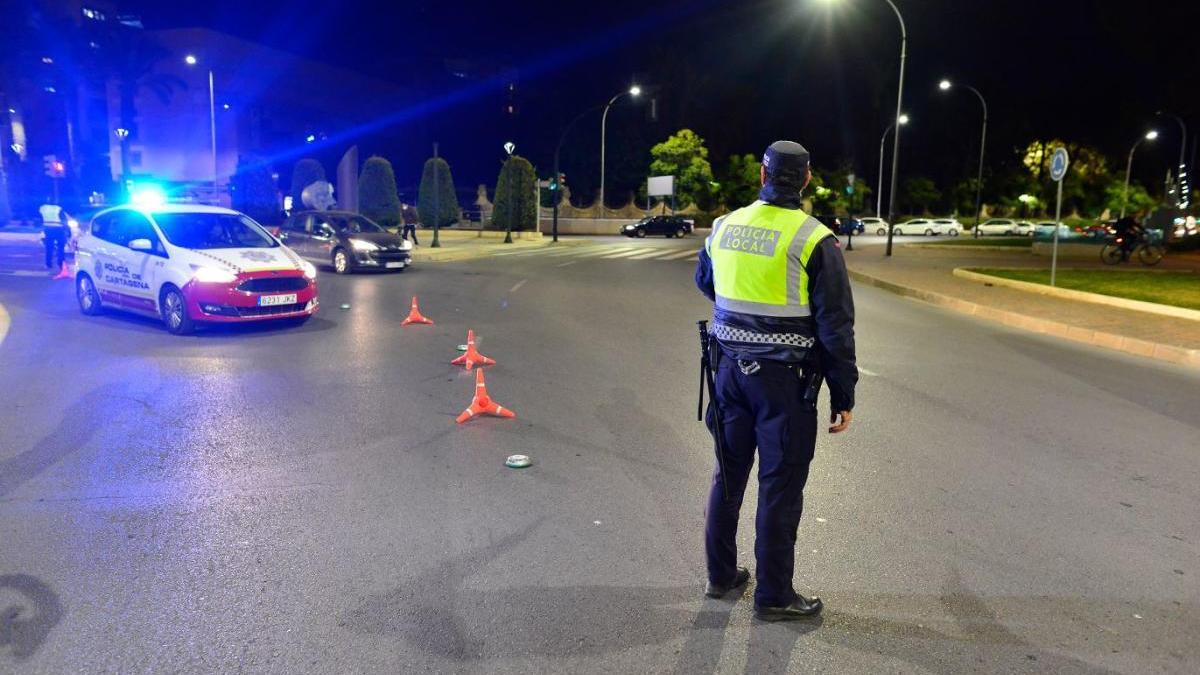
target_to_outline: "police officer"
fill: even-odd
[[[709,597],[721,597],[749,581],[749,570],[737,566],[736,533],[740,508],[757,447],[759,458],[759,495],[756,520],[756,557],[755,616],[766,621],[793,620],[817,615],[823,606],[819,598],[806,598],[793,590],[794,549],[810,462],[813,458],[817,432],[816,396],[823,378],[829,385],[831,405],[829,433],[840,433],[850,426],[857,378],[853,329],[854,311],[848,278],[837,237],[816,219],[801,210],[801,193],[811,179],[808,151],[798,143],[780,140],[768,147],[762,159],[759,201],[717,219],[701,253],[695,277],[699,289],[716,304],[709,333],[715,378],[714,401],[708,406],[709,429],[720,436],[717,448],[721,453],[708,498],[705,535]]]
[[[58,272],[65,263],[65,248],[70,235],[67,212],[48,198],[45,203],[39,207],[39,212],[43,221],[44,236],[43,241],[45,249],[45,265],[54,272]]]

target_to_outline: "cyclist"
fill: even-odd
[[[1122,261],[1126,263],[1144,232],[1142,225],[1143,214],[1139,211],[1131,215],[1123,217],[1115,223],[1116,236],[1120,244],[1122,255]]]

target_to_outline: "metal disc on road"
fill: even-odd
[[[510,468],[524,468],[529,467],[532,463],[531,459],[527,456],[518,454],[507,457],[505,465]]]
[[[467,351],[468,347],[468,345],[464,344],[459,344],[461,345],[457,345],[457,350],[461,352],[463,352]]]
[[[351,304],[345,303],[339,307],[343,310],[347,310],[351,308]]]

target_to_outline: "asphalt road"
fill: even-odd
[[[173,338],[152,321],[118,315],[82,317],[66,284],[25,276],[0,276],[0,300],[12,318],[0,348],[0,672],[492,672],[1185,673],[1200,670],[1200,376],[1157,364],[987,324],[861,286],[856,288],[862,380],[851,431],[820,438],[798,544],[797,588],[827,600],[823,622],[790,626],[753,621],[749,595],[728,602],[703,599],[702,510],[712,460],[709,439],[695,417],[697,377],[695,323],[708,309],[691,285],[690,241],[623,241],[420,268],[390,276],[321,277],[322,311],[300,329],[238,328]],[[486,372],[491,395],[519,418],[453,423],[472,395],[473,378],[447,364],[471,327],[480,335],[480,350],[500,362]],[[436,326],[400,328],[413,293]],[[683,258],[629,257],[625,245],[677,248]],[[744,512],[741,558],[752,566],[752,493]],[[503,459],[514,452],[533,456],[531,469],[508,470]]]

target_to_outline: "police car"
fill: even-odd
[[[209,206],[168,204],[148,207],[122,206],[98,212],[79,236],[75,270],[76,294],[82,313],[93,316],[107,307],[160,317],[171,333],[189,334],[198,323],[241,322],[280,319],[306,320],[316,312],[319,306],[315,266],[301,259],[249,217],[234,210]]]

